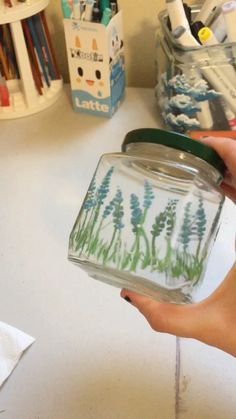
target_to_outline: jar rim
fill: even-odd
[[[193,155],[207,162],[208,163],[220,172],[222,176],[224,176],[226,169],[225,163],[219,155],[214,149],[207,145],[182,134],[164,130],[153,128],[142,128],[140,129],[133,130],[127,133],[123,142],[122,147],[122,151],[126,151],[128,145],[134,143],[144,143],[157,144],[161,145],[182,151]]]

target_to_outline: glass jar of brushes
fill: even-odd
[[[169,27],[167,10],[163,10],[159,15],[159,28],[157,32],[156,47],[156,70],[157,74],[156,97],[165,127],[183,133],[194,130],[236,130],[236,42],[227,42],[215,44],[212,31],[208,28],[202,28],[200,32],[202,45],[195,42],[193,36],[190,43],[186,33],[185,28],[180,26],[171,32]],[[199,7],[192,7],[192,14],[198,13]]]
[[[180,134],[156,129],[138,129],[128,133],[123,143],[122,152],[102,155],[71,233],[69,243],[69,260],[77,264],[92,277],[113,285],[130,289],[159,300],[175,303],[189,303],[198,300],[198,290],[203,280],[208,258],[218,230],[219,220],[224,198],[219,188],[225,170],[224,163],[214,150],[204,144]]]

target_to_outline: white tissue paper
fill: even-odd
[[[35,340],[35,339],[28,335],[13,327],[6,324],[7,323],[0,322],[0,387],[7,378],[11,373],[16,366],[22,354]]]

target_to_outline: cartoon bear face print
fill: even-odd
[[[75,55],[73,61],[73,78],[72,88],[76,90],[80,90],[86,92],[96,98],[105,98],[109,96],[110,92],[109,77],[105,68],[103,55],[99,49],[97,42],[95,38],[90,39],[90,41],[86,40],[88,45],[85,45],[85,42],[81,41],[81,37],[77,35],[75,39],[75,49],[72,51]],[[83,44],[85,46],[83,49]]]
[[[87,91],[95,97],[100,98],[108,97],[109,93],[108,88],[107,88],[105,79],[103,75],[102,66],[97,63],[86,63],[84,66],[82,63],[78,63],[76,79],[77,89]]]

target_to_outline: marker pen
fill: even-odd
[[[236,1],[228,1],[222,5],[222,10],[225,23],[226,27],[226,31],[228,40],[228,42],[236,42]]]
[[[227,77],[223,71],[216,65],[210,65],[210,64],[209,56],[206,62],[206,67],[202,68],[202,72],[204,75],[217,91],[218,91],[222,94],[224,99],[228,104],[232,111],[236,114],[236,87]]]
[[[73,18],[76,19],[80,19],[81,17],[81,4],[80,0],[73,0]]]
[[[231,110],[226,104],[224,100],[221,100],[221,104],[223,109],[229,125],[231,130],[232,130],[236,131],[236,117],[234,113]]]
[[[172,33],[174,37],[182,46],[187,47],[195,47],[200,46],[199,42],[197,41],[188,29],[181,25],[179,26],[177,26],[173,32],[172,30]]]
[[[85,21],[92,21],[93,12],[94,0],[86,0],[85,5],[85,10],[84,15],[83,17]]]
[[[200,112],[196,113],[198,120],[202,129],[209,129],[213,127],[213,121],[210,109],[209,103],[206,99],[206,101],[196,102],[200,108]],[[190,32],[181,26],[177,27],[173,33],[173,35],[178,42],[182,45],[187,47],[193,47],[200,46],[199,44]],[[202,81],[201,74],[196,65],[191,67],[186,66],[184,73],[191,87],[197,88]],[[189,59],[193,60],[191,52],[189,53]]]
[[[117,3],[115,1],[111,1],[110,3],[110,7],[112,12],[112,18],[117,12]]]
[[[230,81],[234,87],[235,85],[236,87],[236,72],[233,66],[229,63],[229,59],[226,55],[223,49],[224,48],[216,48],[215,53],[213,48],[211,56],[210,58],[212,63],[218,64],[219,68]],[[205,27],[201,29],[200,30],[198,34],[198,35],[202,45],[209,46],[220,44],[219,43],[217,39],[210,28],[206,27]],[[215,54],[215,58],[214,58],[213,54],[214,52]]]
[[[201,129],[212,129],[214,123],[211,112],[209,102],[208,100],[204,100],[206,101],[196,102],[198,106],[201,110],[196,112],[197,119],[200,125]],[[198,89],[198,85],[200,88],[200,83],[202,83],[202,78],[200,72],[194,69],[192,69],[188,72],[185,71],[185,74],[188,80],[190,85],[194,88]]]
[[[193,22],[190,26],[192,35],[193,35],[195,39],[199,42],[199,38],[198,36],[199,30],[205,26],[202,22],[198,21]]]
[[[236,114],[236,88],[231,81],[227,79],[227,77],[221,69],[216,65],[212,65],[211,58],[207,52],[208,51],[204,51],[198,50],[196,55],[192,54],[192,58],[197,64],[201,66],[201,71],[204,76],[214,88],[214,89],[222,94],[225,100],[232,111]],[[180,43],[184,46],[184,41],[186,37],[183,32],[179,31],[176,35]],[[188,46],[190,46],[191,37],[190,39],[187,35]],[[196,41],[193,37],[193,42],[192,46],[194,47]]]
[[[103,14],[103,12],[104,12],[106,8],[110,9],[110,0],[100,0],[100,6],[101,14]]]
[[[219,62],[220,69],[224,74],[231,82],[233,86],[236,86],[236,74],[235,70],[233,66],[227,62],[228,60],[225,53],[224,53],[223,49],[217,49],[216,54],[216,62]],[[218,44],[218,40],[213,33],[210,28],[205,27],[200,30],[198,35],[200,40],[203,45],[209,46]],[[225,113],[227,119],[231,129],[236,129],[236,117],[225,102],[224,100],[220,100]]]
[[[189,24],[190,25],[192,21],[192,11],[191,7],[190,7],[185,3],[183,3],[183,7],[184,9],[185,15]],[[171,31],[171,25],[170,18],[168,15],[167,21],[167,25],[169,30]]]
[[[70,18],[71,16],[71,10],[70,5],[69,5],[67,0],[61,0],[61,5],[64,18]]]
[[[221,13],[211,24],[211,29],[215,35],[219,42],[223,42],[226,37],[226,29],[223,13]]]
[[[216,14],[220,12],[220,7],[224,0],[205,0],[205,1],[201,9],[194,19],[194,21],[201,21],[204,25],[208,26],[216,15]]]
[[[185,13],[187,19],[189,24],[191,24],[192,20],[192,10],[190,6],[189,7],[187,3],[183,3],[183,5]]]
[[[188,20],[186,16],[182,0],[166,0],[166,5],[170,21],[171,26],[171,30],[174,31],[177,27],[182,26],[188,30],[190,31],[190,28]]]
[[[103,12],[102,18],[101,20],[101,24],[105,25],[106,26],[108,25],[110,21],[112,16],[112,12],[110,8],[106,8]]]
[[[100,23],[101,19],[101,14],[99,6],[99,4],[98,0],[95,0],[93,8],[92,21],[95,23]]]
[[[206,45],[209,46],[218,44],[218,41],[213,32],[211,29],[205,26],[199,30],[198,35],[200,41],[202,45]],[[224,58],[226,58],[224,52],[223,54]]]

